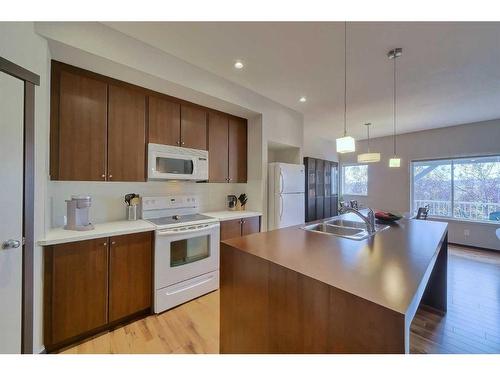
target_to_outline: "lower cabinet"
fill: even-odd
[[[141,233],[48,246],[44,250],[44,342],[46,349],[50,351],[71,343],[79,339],[110,327],[112,323],[116,323],[150,309],[152,290],[152,232]]]
[[[152,295],[152,253],[151,232],[146,232],[133,235],[126,235],[113,237],[110,239],[109,292],[109,322],[115,321],[151,307]]]
[[[220,224],[220,240],[223,241],[232,238],[239,237],[251,234],[260,232],[260,223],[261,219],[260,216],[255,216],[246,218],[223,221]]]

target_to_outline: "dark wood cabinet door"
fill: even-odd
[[[146,132],[145,115],[145,109],[146,98],[144,93],[125,87],[109,85],[108,124],[108,174],[107,179],[110,181],[146,181],[146,143],[145,136]]]
[[[228,146],[229,152],[229,172],[228,174],[229,182],[246,183],[247,181],[247,121],[239,118],[230,117],[229,122],[229,142]]]
[[[109,290],[109,321],[112,322],[147,309],[151,307],[152,293],[152,236],[151,232],[140,233],[111,237],[110,242]]]
[[[196,149],[207,150],[207,114],[204,108],[186,105],[181,105],[181,146],[184,147]]]
[[[306,178],[305,185],[305,192],[306,190],[305,199],[305,211],[306,209],[305,217],[305,221],[308,222],[316,220],[316,163],[316,159],[307,156],[304,160]]]
[[[261,217],[257,216],[255,217],[242,218],[242,236],[260,232],[260,218]]]
[[[228,116],[219,113],[211,112],[209,115],[208,131],[209,169],[209,182],[228,182]]]
[[[331,214],[331,201],[332,197],[330,196],[326,197],[324,197],[324,210],[323,214],[324,218],[328,218],[334,215]]]
[[[331,196],[332,192],[332,176],[331,171],[332,173],[332,167],[331,162],[325,160],[324,165],[324,183],[325,197],[327,197]]]
[[[171,102],[159,97],[153,96],[148,96],[148,134],[149,143],[163,144],[167,145],[180,146],[180,103]]]
[[[106,174],[106,141],[107,107],[107,84],[97,80],[68,72],[54,69],[52,81],[52,101],[58,101],[52,104],[51,133],[51,178],[58,180],[99,181],[105,180]]]
[[[316,159],[316,219],[324,219],[324,160]]]
[[[316,197],[316,220],[322,219],[325,217],[324,214],[324,197]]]
[[[316,196],[319,197],[324,197],[324,191],[325,193],[324,186],[324,163],[325,161],[320,159],[316,159]]]
[[[337,216],[338,214],[338,195],[332,195],[331,200],[331,216]]]
[[[106,324],[108,316],[108,244],[107,239],[97,239],[50,246],[45,249],[44,286],[44,301],[45,307],[44,314],[45,326],[44,324],[45,346],[50,346],[80,335],[95,329]]]
[[[241,219],[235,219],[233,220],[229,220],[220,222],[220,241],[223,241],[231,238],[240,237],[242,232],[242,226]]]

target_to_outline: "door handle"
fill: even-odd
[[[10,239],[8,240],[3,242],[2,245],[2,249],[6,250],[7,249],[19,248],[21,244],[21,241],[17,240]]]
[[[280,170],[280,177],[281,185],[280,194],[282,194],[284,190],[284,178],[282,173]]]
[[[282,219],[283,211],[283,198],[281,194],[280,195],[280,220]]]

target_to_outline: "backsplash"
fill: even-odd
[[[49,181],[48,186],[48,215],[46,221],[50,227],[59,227],[63,225],[66,212],[66,205],[65,200],[76,194],[89,194],[92,198],[92,205],[90,212],[92,223],[100,223],[109,221],[124,220],[126,216],[126,206],[124,202],[124,195],[128,193],[136,193],[142,196],[194,195],[198,196],[201,212],[223,210],[226,206],[226,195],[231,194],[238,195],[242,193],[247,193],[247,184],[200,183],[180,181],[176,182],[155,181],[147,182],[87,182]]]

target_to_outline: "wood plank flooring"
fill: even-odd
[[[500,353],[500,252],[477,250],[450,245],[449,250],[448,281],[448,313],[444,317],[420,307],[412,323],[410,344],[412,353]],[[159,315],[153,315],[114,330],[67,349],[62,352],[71,354],[118,353],[219,353],[219,291],[206,295]]]

